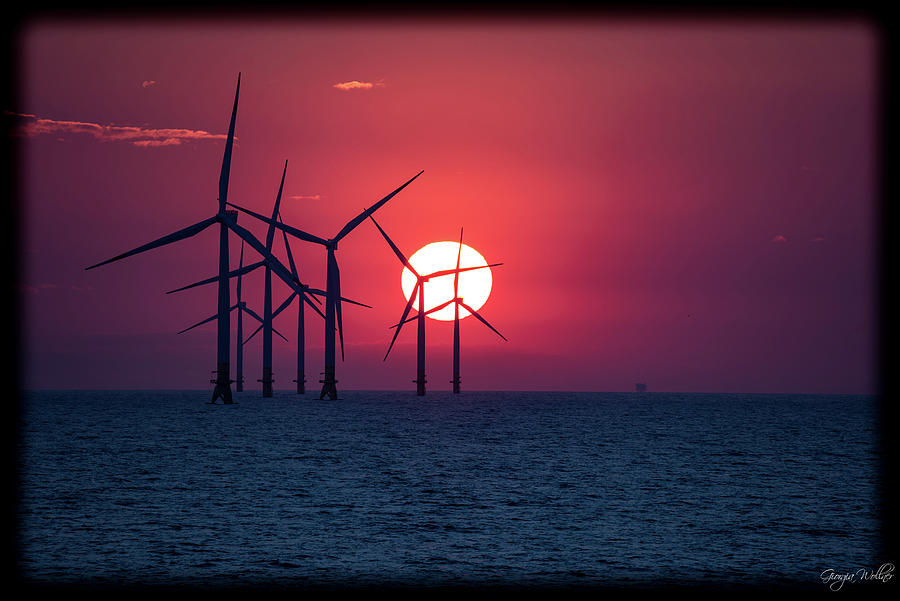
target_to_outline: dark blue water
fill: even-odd
[[[39,583],[251,585],[411,585],[624,586],[683,582],[742,586],[785,582],[822,590],[821,572],[878,568],[879,521],[878,486],[880,471],[876,398],[854,396],[568,393],[430,393],[423,399],[406,392],[342,392],[342,401],[330,402],[279,391],[269,400],[252,391],[237,395],[239,405],[207,405],[209,391],[66,392],[25,393],[20,445],[19,568],[22,576]]]

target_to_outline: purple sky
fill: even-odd
[[[645,381],[651,391],[877,393],[878,203],[879,34],[863,22],[596,21],[566,23],[315,22],[35,21],[21,32],[21,105],[3,108],[20,116],[22,216],[21,281],[23,385],[27,388],[205,388],[215,361],[215,325],[175,334],[215,311],[214,287],[170,295],[163,292],[215,274],[218,237],[214,231],[88,272],[83,268],[215,214],[217,181],[238,71],[242,80],[229,199],[263,213],[271,211],[284,161],[289,160],[282,214],[288,224],[330,238],[352,217],[422,169],[426,172],[375,215],[407,255],[430,242],[455,239],[463,225],[467,243],[501,266],[494,270],[494,288],[481,313],[510,340],[506,343],[471,318],[462,322],[463,389],[628,390]],[[405,302],[400,287],[401,266],[371,223],[364,223],[340,244],[343,294],[374,307],[344,309],[347,360],[338,365],[339,388],[412,389],[415,328],[404,329],[387,363],[381,361]],[[449,390],[452,324],[427,322],[429,388]],[[290,389],[295,375],[296,311],[290,310],[274,324],[291,342],[274,339],[276,389]],[[298,241],[292,246],[306,280],[324,289],[325,252]],[[307,312],[307,371],[313,383],[322,369],[322,322]],[[245,376],[251,391],[262,373],[259,337],[245,346]],[[261,314],[262,273],[245,278],[246,301]],[[239,222],[264,239],[263,226],[243,215]],[[288,292],[276,283],[277,304]],[[274,252],[286,258],[279,238]],[[230,251],[236,267],[239,244]]]

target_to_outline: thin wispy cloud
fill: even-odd
[[[31,137],[43,135],[54,135],[59,139],[66,135],[86,134],[102,142],[124,142],[141,147],[171,146],[194,142],[212,140],[226,140],[227,134],[215,134],[201,130],[179,129],[161,129],[133,126],[107,125],[89,122],[56,120],[38,117],[34,115],[15,113],[4,111],[8,115],[13,116],[18,122],[14,131],[20,135]]]
[[[146,88],[155,85],[157,82],[154,80],[146,80],[141,83],[142,87]]]
[[[814,242],[821,242],[825,240],[826,239],[822,236],[817,236],[815,237],[814,237],[809,241]]]
[[[333,87],[343,91],[356,90],[370,90],[377,87],[384,87],[385,85],[382,80],[375,82],[364,82],[353,80],[352,81],[342,82],[334,84]]]
[[[60,289],[60,285],[49,283],[42,283],[40,284],[19,284],[17,287],[19,291],[34,295],[44,291]],[[94,288],[90,286],[86,288],[72,286],[71,289],[77,291],[82,291],[91,290]]]
[[[312,195],[303,195],[298,194],[294,195],[289,195],[287,198],[291,200],[301,200],[305,199],[312,200],[321,200],[322,196],[318,194]]]
[[[167,138],[160,140],[140,140],[132,142],[133,145],[141,147],[170,146],[179,145],[185,140],[178,138]]]
[[[778,234],[771,241],[775,243],[782,243],[787,242],[787,238],[783,235]]]

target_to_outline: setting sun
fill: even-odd
[[[460,247],[459,242],[444,241],[431,243],[421,248],[408,259],[411,264],[422,276],[439,271],[456,268],[457,257]],[[459,273],[459,296],[476,311],[488,300],[492,286],[492,275],[489,267]],[[424,307],[426,311],[452,299],[453,295],[454,275],[445,275],[428,280],[424,285]],[[485,266],[489,264],[478,251],[463,243],[460,258],[460,268]],[[401,277],[401,284],[404,295],[408,301],[416,283],[416,278],[410,270],[404,267]],[[452,304],[426,316],[443,321],[452,321],[454,317],[454,308]],[[459,313],[461,319],[470,315],[469,311],[460,306]],[[417,293],[413,306],[418,307]]]

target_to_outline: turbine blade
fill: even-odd
[[[424,312],[424,315],[429,315],[429,314],[440,310],[444,308],[454,302],[454,299],[451,299]]]
[[[323,297],[327,296],[326,292],[321,290],[303,286],[303,291],[307,294],[319,296],[323,296]],[[321,301],[317,298],[313,297],[312,300],[321,305]]]
[[[460,239],[459,243],[458,254],[456,265],[456,271],[454,275],[454,298],[459,298],[458,289],[459,273],[461,256],[462,242],[463,232],[463,228],[461,227]]]
[[[257,327],[257,328],[251,335],[242,342],[242,346],[246,344],[262,329],[262,325],[261,325]]]
[[[252,316],[259,321],[261,325],[244,341],[244,345],[251,340],[263,327],[263,319],[251,310],[245,307],[244,310],[248,312]],[[272,331],[277,334],[286,341],[289,340],[279,333],[273,326]]]
[[[288,257],[291,271],[295,279],[299,282],[299,275],[294,261],[290,244],[285,230],[281,229],[284,244]],[[310,294],[316,294],[322,296],[326,296],[326,292],[319,290],[305,287],[305,291]],[[317,298],[313,297],[312,300],[321,305],[321,301]],[[280,210],[278,216],[279,223],[283,224],[284,223],[280,215]]]
[[[411,309],[416,296],[417,291],[420,289],[420,280],[417,279],[416,283],[411,293],[393,337],[389,347],[383,360],[385,362],[402,328],[402,324],[405,323],[407,317]]]
[[[434,312],[438,311],[444,308],[455,301],[452,299],[447,301],[424,312],[423,315],[427,315]],[[414,316],[410,317],[400,323],[390,327],[392,328],[399,328],[402,324],[407,323],[418,318],[418,314]]]
[[[205,324],[218,318],[218,314],[214,314],[208,318],[201,321],[177,333],[180,334],[186,332],[199,326]]]
[[[306,295],[303,295],[303,300],[308,304],[324,319],[325,317],[321,310],[314,304],[312,303]]]
[[[335,243],[345,236],[369,216],[423,173],[424,169],[415,176],[363,212],[345,225],[339,233],[334,238]]]
[[[217,217],[222,219],[224,223],[258,252],[265,262],[278,277],[293,290],[299,293],[303,293],[303,287],[299,284],[299,280],[295,280],[285,266],[276,258],[248,231],[244,228],[240,226],[230,217],[226,214],[221,214]]]
[[[287,342],[288,342],[288,339],[279,332],[278,331],[278,330],[273,327],[272,329],[273,333],[277,334],[280,337]]]
[[[336,261],[334,261],[334,267],[337,272],[337,277],[335,278],[336,284],[336,298],[335,306],[337,325],[341,349],[342,362],[345,356],[344,351],[344,340],[343,336],[341,299],[340,284],[340,272]]]
[[[463,302],[459,300],[459,304],[467,310],[481,322],[492,330],[505,341],[509,341],[505,337],[472,308]]]
[[[395,244],[372,216],[368,216],[376,226],[384,238],[390,246],[403,265],[407,268],[417,277],[419,277],[419,275],[399,248]]]
[[[494,263],[496,264],[485,265],[455,269],[448,269],[435,272],[423,276],[423,278],[432,279],[457,273],[461,273],[469,271],[481,269],[503,265],[503,263]]]
[[[166,292],[166,294],[170,294],[178,292],[192,288],[216,282],[219,280],[219,276],[213,276],[204,280],[172,290]],[[240,296],[237,297],[240,298]]]
[[[261,261],[230,272],[229,271],[228,278],[238,276],[239,278],[238,298],[240,299],[240,276],[250,272],[259,267],[265,265],[265,261]],[[213,276],[206,279],[177,289],[166,292],[166,294],[170,294],[174,293],[195,287],[217,282],[218,282],[220,276]]]
[[[273,320],[281,312],[290,305],[294,297],[299,294],[296,292],[292,292],[286,299],[273,313]]]
[[[418,318],[418,315],[414,315],[410,317],[409,317],[395,325],[389,326],[389,329],[393,329],[403,327],[401,326],[405,324],[415,320]]]
[[[298,273],[292,254],[291,248],[288,240],[286,231],[283,229],[281,229],[284,244],[287,253],[292,274],[299,279]],[[279,211],[278,217],[278,221],[283,224],[283,220],[282,220]]]
[[[280,229],[297,238],[307,241],[327,246],[328,242],[321,238],[280,222],[274,222],[275,227]],[[268,224],[272,224],[272,220],[265,216],[235,204],[228,201],[228,205],[253,217]]]
[[[240,85],[240,72],[238,77],[234,103],[223,160],[219,183],[219,211],[223,213],[227,200],[227,194],[234,135]]]
[[[241,297],[241,292],[242,288],[241,286],[242,282],[242,278],[239,272],[237,282],[236,291],[237,299],[239,304]],[[243,258],[245,242],[241,239],[241,247],[239,265],[239,271],[243,268]]]
[[[372,307],[366,304],[342,297],[339,297],[339,301],[346,302],[367,308],[372,308]]]
[[[250,308],[245,306],[243,309],[245,311],[251,316],[259,322],[264,324],[264,321],[262,317],[261,317],[251,309]]]
[[[266,248],[271,252],[274,240],[275,226],[279,213],[280,203],[281,201],[287,166],[287,161],[286,159],[283,173],[271,219],[267,233],[266,242]]]
[[[158,247],[188,238],[195,235],[208,227],[217,221],[217,216],[215,216],[192,225],[127,252],[116,256],[107,260],[85,268],[88,270]]]

